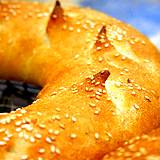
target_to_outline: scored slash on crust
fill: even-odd
[[[49,30],[50,29],[52,24],[54,23],[52,22],[63,22],[64,20],[64,11],[62,7],[61,8],[61,4],[59,0],[57,0],[55,4],[55,6],[52,12],[51,11],[51,15],[50,15],[47,27],[47,34]]]
[[[108,47],[112,46],[110,42],[107,37],[107,33],[106,26],[102,26],[102,27],[99,32],[96,39],[95,46],[96,50],[99,51],[103,49],[104,48],[110,48]]]
[[[59,0],[57,0],[55,4],[54,10],[52,11],[51,15],[51,19],[55,19],[62,18],[63,20],[63,15],[64,11],[62,7],[61,8],[61,4]]]

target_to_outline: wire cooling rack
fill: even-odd
[[[19,108],[26,106],[30,104],[35,100],[37,95],[41,88],[33,85],[24,83],[22,82],[12,81],[0,80],[0,113],[3,113],[13,111]]]

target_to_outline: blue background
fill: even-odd
[[[160,0],[85,0],[81,2],[82,7],[83,6],[88,6],[98,10],[106,13],[114,17],[126,22],[130,24],[139,30],[143,33],[150,37],[151,37],[160,32]]]

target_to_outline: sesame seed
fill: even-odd
[[[61,153],[60,149],[56,147],[55,151],[58,155],[59,154]]]
[[[43,114],[41,112],[37,112],[37,115],[40,116]]]
[[[99,51],[103,48],[100,47],[97,47],[96,50]]]
[[[52,133],[57,136],[58,135],[60,134],[60,131],[58,130],[56,130]]]
[[[119,87],[122,85],[121,82],[115,82],[115,84],[118,88]]]
[[[102,111],[101,110],[100,108],[97,108],[94,113],[96,115],[100,115],[98,114]]]
[[[95,82],[95,86],[99,85],[100,84],[99,80],[98,82]]]
[[[39,126],[42,130],[43,129],[46,127],[45,124],[39,124]]]
[[[24,139],[28,140],[29,139],[29,135],[25,134],[24,135]]]
[[[137,109],[141,108],[136,104],[135,104],[132,106],[136,109]]]
[[[71,25],[69,28],[69,31],[73,31],[74,29]]]
[[[30,142],[34,143],[35,142],[35,138],[34,137],[30,137]]]
[[[52,139],[50,137],[46,137],[46,142],[50,144],[51,142],[52,144]]]
[[[94,94],[101,96],[102,94],[102,93],[98,91]]]
[[[93,103],[89,103],[89,106],[93,108],[97,106]]]
[[[23,129],[20,128],[16,128],[16,132],[19,132]]]
[[[28,158],[28,155],[23,155],[21,158],[21,160],[28,160],[29,156]]]
[[[57,95],[58,92],[54,91],[55,92],[52,92],[51,96]]]
[[[100,96],[98,95],[95,96],[97,100],[100,100]]]
[[[21,127],[27,130],[28,131],[32,131],[33,129],[33,127],[29,124],[25,124]]]
[[[4,137],[3,140],[7,142],[10,140],[9,137]]]
[[[60,128],[65,129],[65,125],[63,124],[59,124]]]
[[[56,149],[57,148],[53,145],[50,147],[51,153],[55,153]]]
[[[95,98],[95,94],[91,95],[90,94],[90,98]]]
[[[104,46],[105,48],[109,47],[109,44],[107,43],[106,42]]]
[[[103,60],[103,57],[99,57],[98,60],[100,62],[104,61]]]
[[[6,142],[4,141],[0,141],[0,146],[2,146],[6,145]]]
[[[42,138],[42,135],[38,133],[36,133],[35,136],[35,138],[39,139]]]
[[[67,118],[69,118],[69,114],[65,114],[65,118],[69,119]]]
[[[24,137],[24,133],[22,132],[21,131],[18,135],[20,139],[21,138]]]
[[[102,93],[105,94],[108,92],[105,90],[103,90]]]
[[[74,56],[74,59],[78,59],[80,56],[81,55],[77,54]]]
[[[95,133],[95,138],[97,139],[101,138],[100,137],[99,133]]]
[[[54,115],[53,117],[52,115],[52,120],[58,120],[58,121],[62,118],[58,115]]]
[[[79,34],[81,31],[81,29],[78,28],[77,31]]]
[[[76,122],[77,120],[77,118],[73,116],[71,117],[73,118],[71,118],[73,122]]]
[[[20,126],[22,122],[21,121],[17,121],[15,124],[16,126]]]
[[[123,60],[126,60],[126,57],[124,56],[123,55],[121,59]]]
[[[46,151],[45,150],[44,148],[40,148],[38,152],[42,154]]]
[[[22,108],[20,112],[23,114],[27,113],[27,111],[23,109]]]
[[[62,110],[60,108],[56,108],[56,111],[59,112]]]
[[[120,55],[121,54],[117,53],[113,56],[117,57],[120,56]]]
[[[144,96],[144,97],[147,101],[151,102],[150,98],[148,96]]]
[[[131,95],[136,95],[136,93],[137,92],[133,91],[132,90]]]
[[[70,138],[74,139],[78,136],[74,133],[72,133],[70,136]]]

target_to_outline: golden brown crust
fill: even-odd
[[[121,160],[125,159],[130,160],[159,160],[160,158],[160,147],[159,149],[160,143],[160,130],[159,128],[157,129],[152,131],[151,133],[147,134],[142,134],[144,135],[134,137],[128,141],[125,142],[123,146],[124,147],[120,147],[115,151],[110,153],[103,158],[103,160]]]
[[[90,9],[76,8],[72,8],[64,9],[63,16],[58,16],[59,21],[51,19],[52,13],[58,13],[49,9],[55,7],[42,4],[25,2],[17,3],[0,3],[0,77],[7,79],[15,79],[38,84],[44,87],[38,96],[39,99],[31,105],[20,110],[1,116],[0,121],[0,152],[1,150],[0,158],[5,160],[12,159],[56,159],[70,160],[97,159],[101,159],[105,153],[110,152],[129,138],[149,131],[158,126],[160,119],[160,112],[158,99],[160,95],[158,89],[160,85],[160,57],[157,50],[149,41],[149,40],[129,26],[110,17]]]

